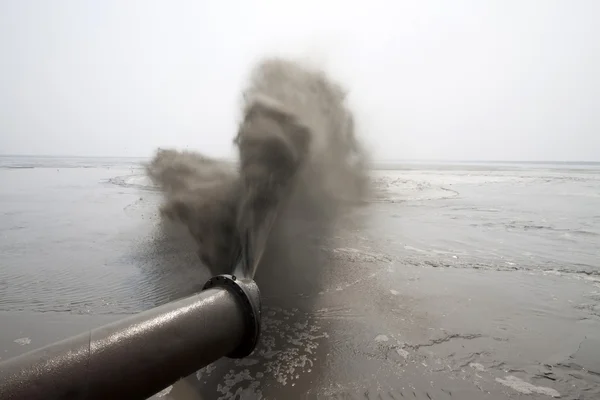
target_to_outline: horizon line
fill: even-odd
[[[438,159],[400,158],[396,159],[386,158],[384,159],[375,159],[370,163],[426,163],[424,162],[433,163],[525,163],[550,164],[554,163],[571,164],[577,163],[580,164],[593,164],[600,163],[600,160],[596,161],[586,160],[551,160],[547,159],[537,160],[532,160],[482,159]],[[42,154],[6,154],[0,153],[0,157],[17,157],[21,158],[28,157],[53,158],[109,158],[132,159],[149,159],[153,156],[139,156],[107,155],[64,155]],[[212,156],[212,158],[221,160],[236,161],[237,157],[218,157]]]

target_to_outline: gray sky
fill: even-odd
[[[238,115],[239,95],[252,64],[265,55],[279,54],[310,58],[338,77],[351,91],[351,99],[362,133],[377,159],[518,160],[600,160],[600,65],[600,0],[401,1],[249,0],[160,1],[6,0],[0,3],[0,154],[28,154],[148,156],[159,146],[195,149],[214,156],[231,156]]]

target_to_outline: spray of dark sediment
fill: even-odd
[[[200,259],[215,273],[231,272],[244,246],[250,249],[250,267],[252,272],[259,263],[258,274],[265,281],[267,275],[294,280],[294,276],[315,275],[322,266],[318,249],[334,227],[336,221],[345,210],[363,201],[367,193],[366,154],[356,134],[353,115],[345,104],[346,92],[321,71],[289,60],[274,58],[260,62],[252,72],[249,84],[243,94],[242,121],[234,141],[238,149],[239,163],[237,167],[194,153],[160,149],[147,167],[148,175],[163,192],[166,199],[160,213],[164,217],[184,224],[198,244]]]

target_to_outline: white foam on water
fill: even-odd
[[[478,371],[483,372],[485,371],[485,367],[482,364],[478,363],[471,363],[468,365],[472,368],[477,370]]]
[[[146,175],[134,175],[124,178],[124,183],[131,185],[143,187],[153,188],[156,187]]]
[[[396,352],[402,357],[406,359],[409,355],[409,352],[403,349],[396,349]]]
[[[271,378],[280,386],[294,385],[305,374],[311,372],[314,364],[317,360],[317,349],[321,341],[328,339],[328,334],[322,331],[320,326],[312,322],[312,318],[307,315],[303,315],[296,309],[265,308],[263,322],[263,330],[259,345],[255,351],[256,358],[248,358],[240,360],[236,360],[217,388],[220,395],[219,399],[250,398],[262,398],[261,385],[263,379]],[[201,381],[206,376],[211,374],[215,368],[210,366],[202,369],[195,376]]]
[[[201,381],[205,373],[208,377],[216,368],[217,367],[211,364],[199,370],[196,374],[196,378],[200,381]]]
[[[27,337],[22,337],[24,338],[19,338],[15,340],[14,339],[14,343],[18,344],[22,346],[31,344],[31,339]]]
[[[163,397],[169,394],[173,388],[173,386],[169,386],[158,393],[155,395],[158,397]]]
[[[388,336],[384,335],[378,335],[375,339],[374,338],[375,342],[385,342],[389,341],[389,340]]]
[[[553,397],[557,398],[561,396],[559,392],[554,389],[547,387],[536,386],[524,381],[517,377],[510,375],[505,377],[505,379],[497,378],[495,380],[500,383],[511,388],[520,393],[525,394],[531,394],[535,393]]]

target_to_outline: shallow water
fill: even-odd
[[[593,165],[395,165],[373,172],[377,192],[372,203],[344,220],[325,248],[314,249],[331,265],[325,272],[295,265],[291,254],[289,264],[258,272],[257,279],[265,296],[265,321],[261,345],[251,357],[237,362],[224,359],[182,381],[160,395],[164,398],[292,398],[359,398],[476,399],[541,398],[596,399],[600,393],[600,167]],[[195,247],[184,232],[173,231],[178,240],[161,235],[157,215],[159,196],[145,180],[138,160],[0,157],[0,326],[0,358],[4,359],[128,314],[138,312],[198,290],[209,274],[198,262]],[[286,234],[303,237],[300,220],[295,231]]]
[[[389,208],[382,207],[384,221],[375,219],[372,223],[374,229],[389,231],[422,261],[422,257],[431,257],[430,263],[469,267],[474,266],[513,269],[536,269],[586,273],[599,276],[600,235],[600,165],[596,168],[574,169],[524,168],[498,169],[480,170],[467,167],[461,170],[376,171],[376,181],[381,193],[379,201],[383,203],[400,203],[401,211],[390,215]]]
[[[188,281],[184,269],[170,272],[168,263],[158,263],[155,253],[160,250],[162,258],[169,258],[170,248],[161,249],[154,245],[153,216],[156,212],[151,195],[137,189],[113,184],[112,177],[135,174],[138,167],[116,164],[109,166],[94,166],[91,160],[86,167],[71,164],[61,165],[55,159],[48,166],[23,169],[0,169],[1,188],[0,193],[0,250],[2,267],[0,271],[0,311],[62,312],[92,314],[135,313],[166,301],[179,292],[178,286]]]

